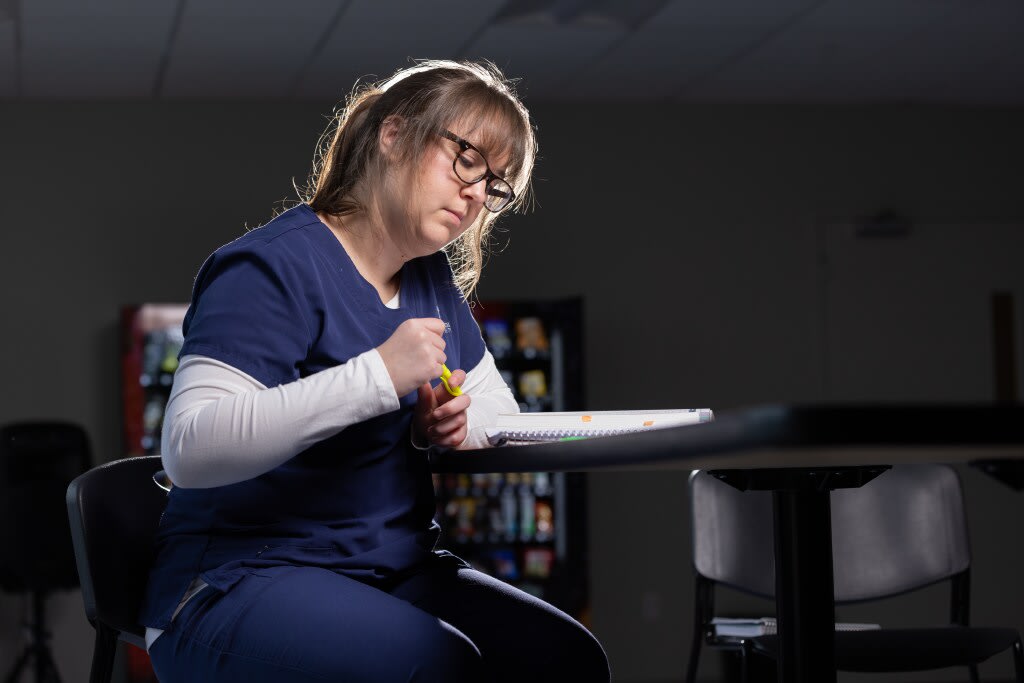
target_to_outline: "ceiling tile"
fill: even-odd
[[[792,22],[794,16],[806,11],[813,4],[812,0],[778,0],[766,3],[749,0],[720,0],[716,2],[698,2],[691,0],[675,0],[591,65],[573,74],[559,89],[564,98],[629,99],[663,100],[678,92],[683,85],[713,72],[732,58],[774,31]]]
[[[527,25],[518,23],[489,26],[466,51],[465,56],[473,59],[486,58],[496,63],[509,77],[522,79],[517,91],[527,100],[557,99],[562,85],[574,74],[585,68],[598,56],[607,50],[625,35],[625,28],[613,25],[583,25],[567,24]]]
[[[684,84],[677,94],[679,100],[747,100],[829,102],[914,101],[941,101],[948,98],[949,85],[983,68],[993,48],[992,38],[1002,31],[985,18],[993,14],[1019,14],[1024,8],[1021,3],[1001,0],[970,3],[970,21],[965,21],[963,0],[906,1],[860,0],[855,3],[833,0],[781,32],[703,78]]]
[[[944,17],[944,21],[936,24],[919,48],[925,55],[931,53],[937,57],[921,59],[917,79],[925,87],[930,98],[937,101],[981,104],[988,103],[1024,103],[1024,4],[1016,0],[988,0],[983,7],[971,2],[962,3]]]
[[[308,0],[292,3],[282,3],[275,0],[206,0],[188,3],[172,47],[161,94],[168,97],[284,97],[312,53],[318,41],[344,0]]]
[[[502,0],[439,0],[435,2],[400,2],[396,0],[352,0],[321,50],[311,61],[298,83],[295,94],[300,96],[342,100],[358,78],[372,81],[390,76],[399,68],[410,65],[413,59],[435,59],[455,57],[468,38],[476,34],[504,4]]]
[[[47,98],[117,98],[188,97],[247,98],[294,97],[342,101],[357,79],[382,79],[417,58],[489,58],[520,83],[519,90],[528,101],[585,99],[667,101],[888,102],[956,102],[999,105],[1024,102],[1024,0],[643,0],[558,5],[587,10],[565,24],[542,12],[517,17],[507,11],[522,0],[304,0],[288,4],[270,0],[18,0],[20,54],[15,54],[14,23],[0,18],[0,97]],[[628,10],[618,22],[606,16],[608,9]]]
[[[154,81],[172,24],[177,1],[173,0],[91,0],[87,3],[70,0],[35,0],[21,3],[22,69],[23,92],[29,97],[60,98],[131,97],[151,97]]]
[[[82,18],[94,18],[100,16],[143,17],[166,14],[167,7],[175,6],[177,1],[163,2],[159,0],[143,2],[136,0],[92,0],[85,2],[78,0],[20,0],[18,7],[20,16],[28,20]]]

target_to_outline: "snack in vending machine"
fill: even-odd
[[[543,370],[536,369],[522,372],[519,376],[518,383],[519,392],[523,399],[529,402],[537,401],[548,397],[548,388],[545,374]]]
[[[494,568],[497,578],[507,581],[514,581],[519,579],[520,575],[514,551],[508,548],[494,549],[490,554],[490,558]]]
[[[524,575],[531,577],[542,579],[547,579],[550,575],[554,560],[554,553],[552,549],[544,547],[531,547],[524,550],[523,571]]]
[[[550,347],[543,323],[540,318],[531,316],[517,319],[515,324],[516,334],[516,348],[526,356],[531,357],[549,352]]]
[[[538,539],[547,539],[554,535],[554,520],[552,506],[550,500],[541,499],[537,499],[535,506],[535,513],[536,535]]]
[[[520,490],[519,499],[520,525],[520,538],[524,540],[532,540],[535,534],[536,529],[535,522],[535,509],[534,505],[535,501],[531,488],[527,486],[523,486]]]
[[[514,491],[511,486],[506,486],[503,490],[500,499],[502,516],[505,526],[504,528],[505,538],[511,540],[515,538],[518,531],[518,526],[517,503]]]
[[[489,319],[483,321],[482,326],[487,345],[490,349],[493,356],[497,359],[503,358],[511,352],[512,346],[508,322],[502,319]]]

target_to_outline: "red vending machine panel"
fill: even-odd
[[[164,412],[182,344],[182,322],[187,309],[187,304],[162,304],[151,303],[124,307],[121,311],[121,362],[123,446],[126,457],[160,453],[160,436]]]
[[[159,454],[160,450],[160,435],[165,407],[169,396],[174,372],[178,363],[178,355],[183,341],[181,328],[187,305],[150,303],[123,307],[121,311],[121,359],[122,433],[124,456]],[[114,680],[122,680],[126,683],[157,683],[147,652],[124,642],[123,647],[123,679],[116,675]]]

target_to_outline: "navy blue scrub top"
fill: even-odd
[[[411,446],[410,427],[416,391],[400,398],[401,408],[344,429],[259,477],[230,485],[203,489],[173,488],[159,527],[155,561],[141,615],[143,625],[164,629],[190,583],[198,576],[217,589],[226,590],[247,573],[269,566],[301,564],[328,568],[373,585],[383,583],[422,562],[438,540],[432,482],[425,453]],[[375,290],[357,271],[340,242],[304,203],[215,251],[200,268],[183,328],[185,339],[181,355],[198,354],[225,362],[272,388],[340,364],[384,342],[408,318],[439,317],[446,322],[447,366],[469,371],[482,359],[485,347],[478,327],[453,279],[447,256],[442,252],[410,261],[402,268],[400,308],[388,309]]]

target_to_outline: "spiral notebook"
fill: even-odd
[[[523,413],[499,415],[496,424],[485,431],[491,446],[515,445],[579,439],[639,432],[662,428],[711,422],[714,418],[712,409],[668,409],[658,410]]]

